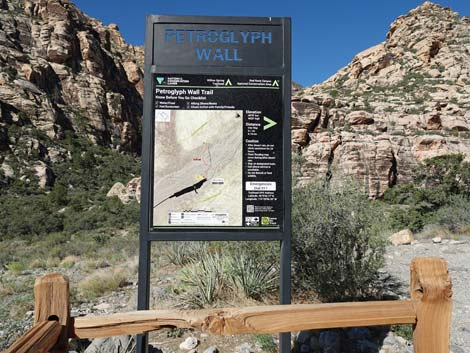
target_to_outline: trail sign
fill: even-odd
[[[291,170],[290,151],[291,44],[289,18],[163,16],[153,15],[147,17],[145,52],[145,76],[140,248],[138,309],[147,309],[149,305],[149,283],[150,245],[152,241],[259,240],[281,240],[281,303],[290,303]],[[145,350],[145,338],[139,336],[138,345],[139,353]],[[287,336],[282,336],[283,353],[288,350]]]

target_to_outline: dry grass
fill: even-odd
[[[103,295],[109,292],[116,291],[127,283],[130,276],[130,272],[128,268],[114,268],[100,269],[94,272],[90,275],[82,280],[78,285],[78,293],[81,298],[86,299],[93,299]]]
[[[51,268],[55,268],[59,267],[61,261],[59,257],[48,257],[46,261],[46,267],[50,269]]]
[[[420,232],[416,234],[416,239],[420,240],[427,239],[431,239],[437,237],[439,237],[443,239],[451,239],[454,237],[452,232],[446,226],[434,224],[430,224],[425,226],[424,226],[423,230]]]
[[[31,262],[29,264],[29,268],[34,269],[44,269],[47,267],[47,263],[46,260],[39,258],[38,258],[31,260]]]
[[[100,259],[88,259],[83,262],[82,261],[81,268],[86,272],[93,272],[98,269],[110,268],[110,264],[108,261]]]
[[[0,282],[0,298],[4,298],[6,296],[14,294],[14,290],[10,284]]]
[[[66,257],[60,262],[59,266],[63,268],[71,268],[73,267],[80,262],[80,257],[72,255],[70,255]]]

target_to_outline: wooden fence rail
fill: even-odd
[[[25,335],[6,351],[6,353],[33,352],[67,352],[67,342],[69,338],[92,338],[144,333],[165,328],[192,328],[212,334],[245,334],[286,332],[313,329],[401,324],[414,324],[413,339],[415,353],[449,353],[452,286],[448,273],[447,263],[441,258],[414,258],[410,271],[411,276],[410,285],[411,300],[321,304],[260,306],[237,308],[198,310],[150,310],[100,316],[88,316],[69,319],[69,289],[67,280],[59,274],[47,275],[37,280],[35,286],[35,325]]]

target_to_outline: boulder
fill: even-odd
[[[1,171],[2,171],[4,176],[8,178],[13,178],[15,174],[13,168],[9,165],[7,163],[3,162],[0,166]]]
[[[113,197],[117,196],[123,204],[127,204],[133,201],[140,202],[141,177],[136,177],[131,180],[125,185],[119,182],[115,183],[108,192],[106,196],[109,197]]]
[[[292,119],[291,124],[293,129],[305,129],[308,131],[312,131],[319,123],[321,114],[321,110],[320,106],[316,103],[312,102],[292,102]]]
[[[402,245],[407,245],[411,244],[414,240],[414,236],[412,231],[408,229],[404,229],[390,236],[389,239],[390,243],[395,246]]]
[[[132,336],[116,336],[118,337],[113,337],[94,339],[90,345],[86,349],[83,353],[106,353],[125,352],[129,351],[130,346],[134,344]]]
[[[125,185],[120,182],[116,182],[111,188],[106,195],[106,197],[110,198],[113,197],[118,196],[118,197],[123,193],[125,189]]]
[[[306,146],[307,145],[309,141],[309,137],[307,129],[294,129],[296,130],[292,130],[292,143],[302,146]]]
[[[321,348],[322,348],[324,352],[333,353],[341,353],[341,350],[343,335],[341,330],[325,330],[320,333],[319,340],[319,344]]]
[[[208,347],[205,351],[204,349],[203,353],[219,353],[219,351],[217,347],[215,346],[212,346]]]
[[[374,120],[373,115],[365,111],[352,111],[354,112],[349,113],[346,118],[350,125],[369,125],[374,123]]]
[[[179,346],[180,349],[189,351],[194,349],[198,346],[199,342],[197,338],[190,336],[191,337],[187,337]]]

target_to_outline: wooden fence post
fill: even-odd
[[[3,353],[46,353],[55,345],[60,335],[62,329],[59,323],[55,321],[43,321],[36,324],[20,338],[8,349]]]
[[[57,273],[49,274],[37,279],[34,286],[35,307],[34,314],[34,323],[53,320],[58,321],[61,326],[61,333],[56,345],[51,349],[50,353],[66,353],[68,350],[68,341],[70,325],[70,311],[69,288],[69,282],[67,278],[62,275]]]
[[[411,276],[410,286],[411,298],[415,303],[417,319],[413,334],[414,353],[449,353],[451,316],[452,310],[452,284],[449,276],[447,263],[444,259],[433,257],[419,257],[412,260],[410,272]]]

